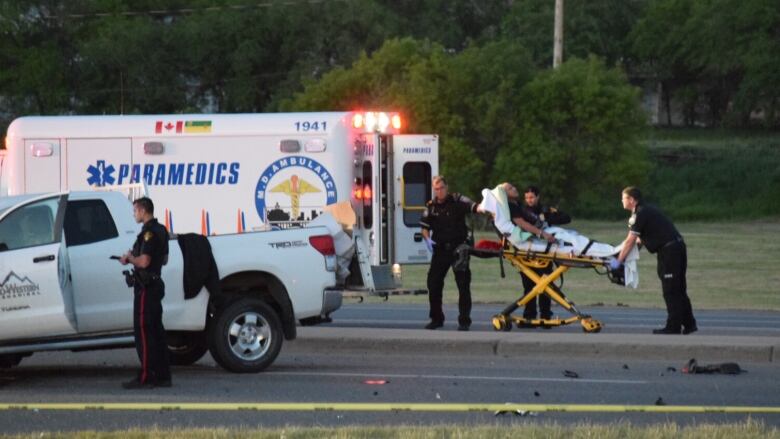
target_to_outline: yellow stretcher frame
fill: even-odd
[[[589,333],[596,333],[601,331],[603,324],[589,315],[581,313],[572,302],[555,283],[566,272],[571,268],[591,268],[596,269],[607,266],[608,262],[601,258],[550,253],[542,253],[535,251],[517,249],[503,237],[500,257],[513,265],[516,269],[534,282],[536,286],[527,294],[523,295],[517,300],[509,305],[500,313],[492,316],[492,324],[495,331],[510,331],[513,325],[519,327],[544,327],[548,328],[566,325],[579,322],[584,332]],[[574,315],[565,319],[558,318],[550,319],[529,319],[511,314],[516,310],[544,293],[554,301]],[[555,263],[555,269],[549,274],[539,275],[533,269],[546,268]]]

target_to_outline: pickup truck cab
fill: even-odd
[[[131,204],[123,194],[116,192],[74,192],[42,195],[26,195],[0,198],[0,367],[11,367],[33,352],[48,350],[82,350],[133,346],[133,289],[126,284],[122,271],[128,269],[109,257],[122,254],[131,247],[141,227],[133,221]],[[183,284],[183,259],[180,247],[173,237],[169,247],[169,261],[162,271],[165,288],[163,323],[166,329],[173,364],[192,364],[209,351],[220,365],[232,372],[259,372],[272,363],[280,351],[283,340],[296,338],[296,321],[315,321],[341,307],[341,291],[334,289],[336,260],[332,237],[324,226],[215,236],[208,238],[219,271],[220,292],[214,296],[204,288],[194,297],[185,300]]]

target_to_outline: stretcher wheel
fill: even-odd
[[[595,319],[589,317],[580,320],[582,327],[584,332],[589,333],[596,333],[600,332],[603,326],[602,326],[601,322]]]
[[[511,331],[511,323],[504,314],[493,315],[492,321],[493,327],[495,331]]]

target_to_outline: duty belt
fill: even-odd
[[[684,244],[684,240],[681,236],[677,236],[663,245],[661,248],[664,249],[671,246],[679,243],[680,244]]]

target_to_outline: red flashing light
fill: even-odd
[[[364,124],[364,120],[363,115],[358,113],[359,114],[354,114],[352,120],[352,124],[354,128],[358,129],[362,128]]]
[[[392,127],[397,130],[401,130],[402,123],[400,115],[397,114],[392,116],[391,121]]]
[[[366,200],[370,200],[372,196],[372,190],[370,185],[365,185],[363,188],[363,199]]]

